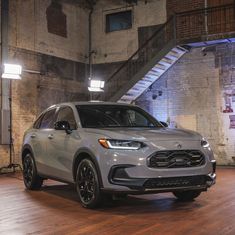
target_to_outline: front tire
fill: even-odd
[[[36,166],[32,155],[31,153],[27,153],[23,159],[23,176],[25,187],[30,190],[36,190],[40,189],[43,183],[43,179],[37,174]]]
[[[189,191],[185,191],[173,192],[174,196],[180,201],[192,201],[196,198],[201,194],[201,191],[191,190]]]
[[[96,168],[92,161],[88,159],[83,159],[80,163],[77,169],[76,180],[76,187],[79,199],[83,207],[92,209],[100,205],[101,201],[101,194],[100,185]]]

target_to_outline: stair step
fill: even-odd
[[[184,50],[180,48],[174,47],[176,48],[174,48],[170,51],[177,54],[181,54],[180,55],[185,53],[185,50]]]
[[[131,97],[131,98],[128,96],[124,95],[124,97],[123,95],[119,101],[119,102],[122,101],[120,102],[131,103],[134,99],[135,101],[136,95],[135,97]]]
[[[135,93],[138,92],[139,92],[146,88],[146,86],[140,86],[137,84],[129,90],[128,93],[131,92]]]
[[[137,91],[133,91],[132,89],[128,91],[129,92],[125,94],[129,97],[134,97],[139,94],[139,90]]]
[[[131,92],[130,90],[124,95],[130,98],[132,98],[134,95],[135,97],[134,92]]]
[[[165,61],[163,62],[167,63],[171,65],[171,64],[175,61],[166,57],[165,57],[160,61]]]
[[[130,89],[130,90],[134,92],[140,92],[138,91],[142,90],[137,87],[135,86]]]
[[[136,85],[135,83],[135,87],[140,90],[146,89],[146,87],[149,87],[145,85],[145,86],[137,83]]]
[[[144,78],[152,80],[156,79],[156,77],[160,77],[158,76],[160,75],[153,72],[148,72],[144,77]]]
[[[186,52],[190,51],[189,50],[181,46],[179,46],[175,47],[185,53]]]
[[[144,79],[141,81],[144,81],[149,87],[149,82],[150,84],[153,83],[153,81],[149,79]]]
[[[174,61],[178,60],[180,58],[181,54],[176,53],[178,54],[170,52],[168,55],[172,58],[173,58]]]
[[[168,68],[170,65],[171,67],[171,64],[162,60],[157,63]]]
[[[158,76],[153,77],[146,75],[145,74],[144,80],[151,82],[153,82],[157,79],[156,78],[160,77]]]
[[[158,76],[163,72],[161,72],[157,69],[154,68],[154,67],[146,74],[148,75],[149,74],[153,76]]]
[[[139,84],[145,86],[149,86],[149,82],[141,80],[136,84]]]
[[[121,99],[124,100],[132,100],[133,98],[133,96],[130,96],[126,94],[127,95],[122,96]]]
[[[172,54],[168,53],[165,57],[168,59],[173,60],[171,61],[175,61],[178,60],[179,57],[175,56],[175,54]],[[173,62],[173,63],[174,63],[175,62]]]
[[[145,75],[145,78],[153,80],[153,81],[161,75],[156,75],[155,73],[151,74],[153,73],[149,73]]]
[[[162,64],[157,63],[154,67],[156,69],[165,71],[166,70],[166,66],[160,65]]]

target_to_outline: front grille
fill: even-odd
[[[159,151],[152,155],[148,160],[148,166],[152,168],[178,168],[193,167],[197,167],[205,164],[205,156],[200,151],[196,150],[172,150],[170,151]]]
[[[158,178],[148,179],[144,184],[144,188],[148,189],[167,188],[187,187],[194,186],[199,186],[206,185],[206,180],[205,176],[186,176],[184,177],[178,177],[162,178]]]

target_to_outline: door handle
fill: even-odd
[[[29,137],[33,138],[36,138],[36,134],[33,134]]]
[[[49,134],[51,135],[48,135],[48,139],[53,139],[54,138],[53,134]]]

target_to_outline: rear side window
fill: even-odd
[[[61,107],[59,110],[57,118],[57,121],[67,121],[70,125],[70,127],[72,130],[77,129],[76,119],[75,121],[75,119],[73,110],[69,107]]]
[[[52,129],[54,128],[55,118],[55,113],[56,109],[52,109],[48,111],[43,115],[40,125],[40,127],[38,128],[43,129]]]

